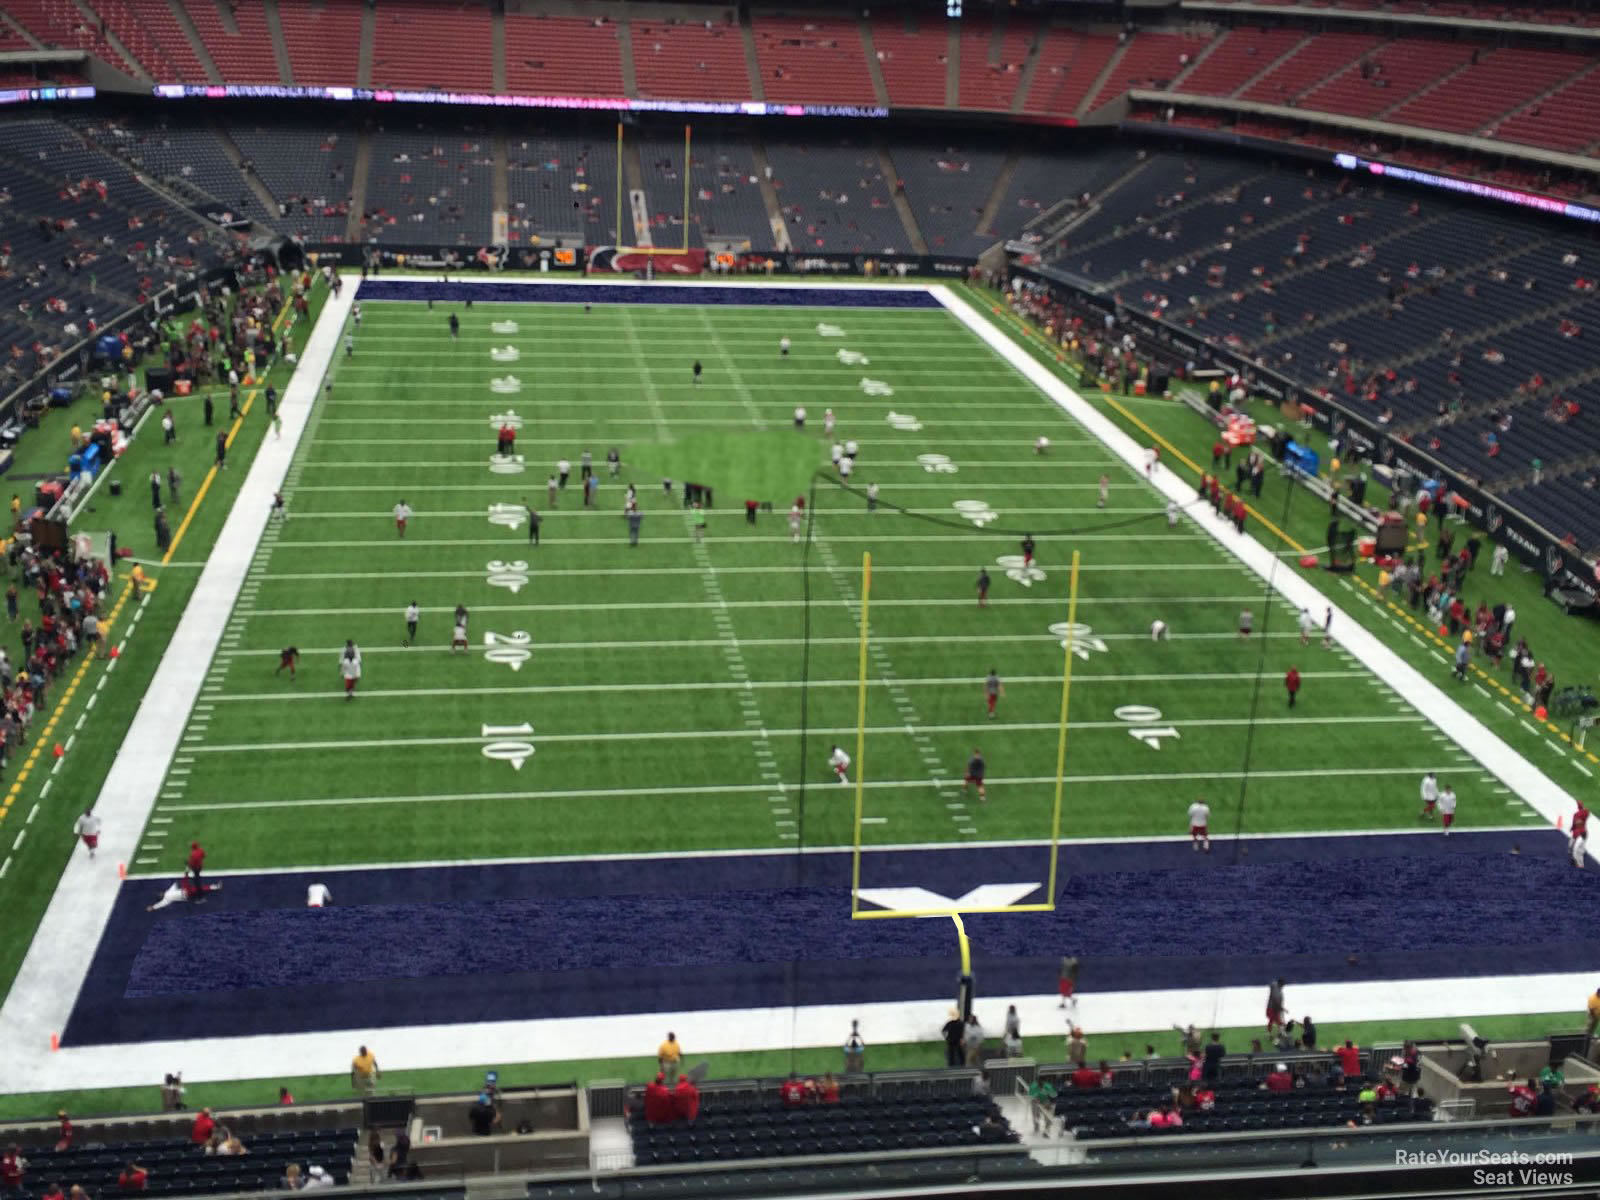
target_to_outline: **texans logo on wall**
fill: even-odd
[[[1546,546],[1546,559],[1547,575],[1553,576],[1560,572],[1564,565],[1564,557],[1552,546]]]
[[[1490,503],[1485,514],[1485,527],[1492,534],[1498,533],[1504,522],[1503,515],[1496,505]]]
[[[588,255],[589,269],[593,272],[631,274],[653,269],[656,274],[697,275],[704,271],[707,259],[707,250],[700,248],[647,252],[610,246],[590,248]]]

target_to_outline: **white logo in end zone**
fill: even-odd
[[[491,379],[490,390],[497,394],[513,394],[519,392],[522,386],[520,379],[514,375],[508,374],[501,377],[495,377]]]
[[[489,461],[489,468],[493,474],[510,474],[523,473],[525,469],[525,461],[524,456],[519,454],[503,455],[498,453],[490,456]]]
[[[841,348],[836,353],[837,360],[843,365],[852,366],[869,365],[870,360],[863,353],[845,348]]]
[[[497,334],[516,334],[519,330],[518,323],[512,320],[499,320],[491,323],[491,331]]]
[[[891,411],[886,416],[887,423],[897,431],[906,432],[919,432],[923,427],[922,423],[913,415]]]
[[[918,456],[916,461],[927,473],[957,473],[958,467],[952,460],[943,454],[933,453],[926,453]]]
[[[511,344],[504,347],[493,347],[490,351],[490,356],[493,361],[502,363],[517,361],[520,357],[520,351]]]
[[[827,323],[819,323],[816,327],[816,331],[819,336],[830,338],[837,338],[845,336],[845,331],[840,327],[836,325]]]
[[[888,397],[894,395],[893,388],[886,382],[863,377],[859,383],[860,389],[867,395]]]

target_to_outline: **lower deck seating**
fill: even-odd
[[[981,1096],[938,1096],[918,1099],[871,1097],[853,1098],[843,1103],[784,1108],[774,1100],[730,1100],[709,1095],[697,1121],[652,1125],[636,1112],[628,1120],[638,1165],[944,1148],[1013,1143],[1018,1140],[991,1100]]]

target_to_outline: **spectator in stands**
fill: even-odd
[[[395,1140],[390,1149],[389,1174],[391,1179],[411,1177],[412,1169],[417,1165],[409,1161],[409,1152],[411,1144],[408,1132],[403,1127],[396,1135]]]
[[[40,1195],[40,1200],[66,1200],[66,1196],[58,1182],[53,1181],[45,1185],[44,1192]]]
[[[826,1105],[841,1103],[841,1091],[839,1083],[831,1073],[826,1073],[817,1085],[815,1098],[818,1103]]]
[[[1277,1093],[1286,1093],[1294,1090],[1295,1084],[1294,1077],[1289,1071],[1286,1063],[1280,1062],[1275,1066],[1274,1070],[1267,1075],[1261,1085],[1261,1089]]]
[[[20,1146],[12,1144],[0,1158],[0,1189],[8,1192],[21,1191],[28,1162],[21,1155]]]
[[[470,1127],[475,1135],[482,1137],[490,1136],[502,1122],[502,1116],[488,1092],[479,1093],[473,1104],[469,1108],[468,1118]],[[377,1156],[376,1161],[382,1162],[382,1148],[380,1140],[376,1146]],[[373,1130],[373,1138],[378,1138],[377,1130]]]
[[[67,1111],[63,1109],[58,1111],[58,1134],[54,1149],[58,1154],[67,1150],[72,1146],[74,1138],[74,1128]]]
[[[1352,1040],[1346,1039],[1342,1046],[1335,1048],[1334,1053],[1344,1074],[1351,1079],[1359,1078],[1362,1074],[1359,1048],[1355,1046]]]
[[[192,1144],[202,1146],[207,1144],[216,1128],[216,1123],[209,1108],[203,1108],[196,1116],[191,1126],[190,1139]]]
[[[1538,1104],[1538,1086],[1535,1078],[1529,1078],[1525,1084],[1512,1084],[1509,1089],[1510,1095],[1508,1115],[1512,1117],[1530,1117],[1534,1115]]]
[[[1227,1053],[1219,1032],[1212,1032],[1210,1039],[1204,1050],[1201,1077],[1205,1082],[1214,1084],[1219,1080],[1222,1061]]]
[[[1307,1015],[1301,1021],[1300,1044],[1306,1050],[1310,1051],[1316,1049],[1316,1028],[1311,1017]]]
[[[1113,1082],[1113,1074],[1108,1063],[1102,1060],[1097,1068],[1084,1065],[1073,1071],[1070,1077],[1071,1084],[1074,1088],[1089,1089],[1107,1087]]]
[[[801,1081],[795,1073],[791,1072],[790,1076],[780,1085],[779,1093],[781,1102],[785,1108],[798,1108],[804,1106],[810,1098],[810,1091],[805,1082]]]
[[[688,1075],[681,1075],[673,1092],[672,1099],[674,1115],[679,1120],[692,1122],[697,1118],[700,1107],[700,1092]]]
[[[668,1123],[674,1119],[675,1113],[670,1089],[666,1085],[664,1075],[658,1074],[656,1078],[646,1085],[644,1096],[644,1112],[647,1122],[654,1124]]]
[[[147,1189],[149,1173],[145,1167],[130,1161],[118,1175],[118,1189],[124,1193],[132,1193],[143,1192]]]
[[[1082,1029],[1074,1026],[1070,1031],[1067,1041],[1067,1057],[1069,1064],[1079,1068],[1086,1064],[1087,1048]]]
[[[283,1190],[300,1190],[303,1185],[299,1163],[291,1162],[285,1168],[284,1174],[279,1185]]]
[[[1420,1054],[1415,1042],[1409,1040],[1404,1043],[1400,1057],[1400,1070],[1399,1074],[1402,1090],[1408,1094],[1415,1094],[1421,1077],[1420,1062]]]

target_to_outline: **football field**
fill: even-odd
[[[1160,497],[944,311],[631,305],[367,303],[352,356],[341,355],[286,482],[286,510],[261,545],[135,864],[139,875],[177,871],[192,839],[225,868],[850,844],[854,790],[835,786],[825,760],[834,742],[856,752],[858,614],[863,551],[873,555],[864,840],[870,844],[1047,839],[1055,776],[1070,554],[1081,556],[1063,835],[1096,838],[1182,834],[1189,800],[1206,797],[1222,834],[1415,827],[1415,780],[1432,768],[1456,785],[1466,827],[1538,821],[1346,651],[1301,644],[1296,613],[1186,517],[1170,527]],[[991,770],[990,802],[962,794],[965,762],[980,745]],[[684,478],[714,488],[702,542],[682,501]],[[337,661],[348,638],[364,656],[357,700],[344,701]],[[840,488],[828,454],[832,440],[859,443],[852,489]],[[1005,684],[995,720],[985,719],[983,680],[992,666]],[[622,510],[630,482],[643,517],[634,548]],[[601,483],[585,506],[579,457],[589,450]],[[451,650],[455,606],[469,609],[469,647]],[[1291,711],[1281,680],[1292,665],[1305,682]],[[797,495],[809,501],[797,544],[787,514]],[[298,678],[275,671],[286,646],[301,651]],[[500,424],[518,425],[514,454],[496,454]],[[546,488],[560,458],[572,465],[553,505]],[[407,646],[404,609],[421,607],[417,641]],[[402,500],[415,511],[402,538],[390,512]],[[994,579],[987,608],[976,604],[979,568]],[[1036,564],[1024,569],[1018,542],[1033,534]],[[528,504],[541,513],[539,544],[529,542]],[[1256,619],[1250,639],[1236,632],[1244,608]],[[463,318],[459,339],[447,332],[447,306]],[[1171,641],[1151,642],[1155,619],[1171,627]],[[771,504],[748,523],[744,500]]]
[[[826,1044],[845,1015],[872,1019],[878,1039],[932,1039],[953,985],[953,941],[946,921],[851,922],[852,898],[862,910],[964,909],[986,1003],[1017,1002],[1034,1029],[1054,1024],[1054,966],[1066,951],[1083,958],[1084,1021],[1106,1031],[1245,1018],[1263,981],[1283,973],[1329,1019],[1456,1012],[1467,979],[1483,1012],[1538,1011],[1595,953],[1528,931],[1526,911],[1483,907],[1483,895],[1535,895],[1550,916],[1593,901],[1550,823],[1566,795],[1341,612],[1330,640],[1302,634],[1298,604],[1326,607],[1271,522],[1299,493],[1275,478],[1244,535],[1226,529],[1161,466],[1148,479],[1137,448],[1027,367],[983,319],[936,290],[362,283],[362,321],[320,326],[290,403],[285,440],[265,446],[107,786],[134,813],[153,796],[123,883],[110,888],[75,861],[57,898],[93,886],[96,906],[53,907],[40,936],[78,949],[25,972],[16,1009],[34,1029],[62,1030],[63,1053],[29,1062],[30,1080],[137,1079],[177,1053],[217,1077],[270,1073],[283,1054],[320,1059],[353,1037],[402,1034],[411,1067],[610,1054],[665,1021],[704,1048],[730,1051]],[[224,889],[203,906],[146,912],[196,841]],[[1431,770],[1461,799],[1452,837],[1418,813],[1417,784]],[[1186,812],[1197,797],[1211,805],[1212,854],[1190,849]],[[351,699],[339,672],[347,641],[363,667]],[[971,755],[988,762],[986,800],[964,783]],[[856,445],[848,482],[831,463],[834,442]],[[835,745],[854,758],[844,787],[827,764]],[[332,909],[305,907],[313,882],[332,888]],[[1003,685],[992,717],[984,700],[991,669]],[[1292,706],[1282,680],[1292,667],[1303,682]],[[280,478],[284,515],[263,516]],[[598,478],[585,504],[584,453]]]

